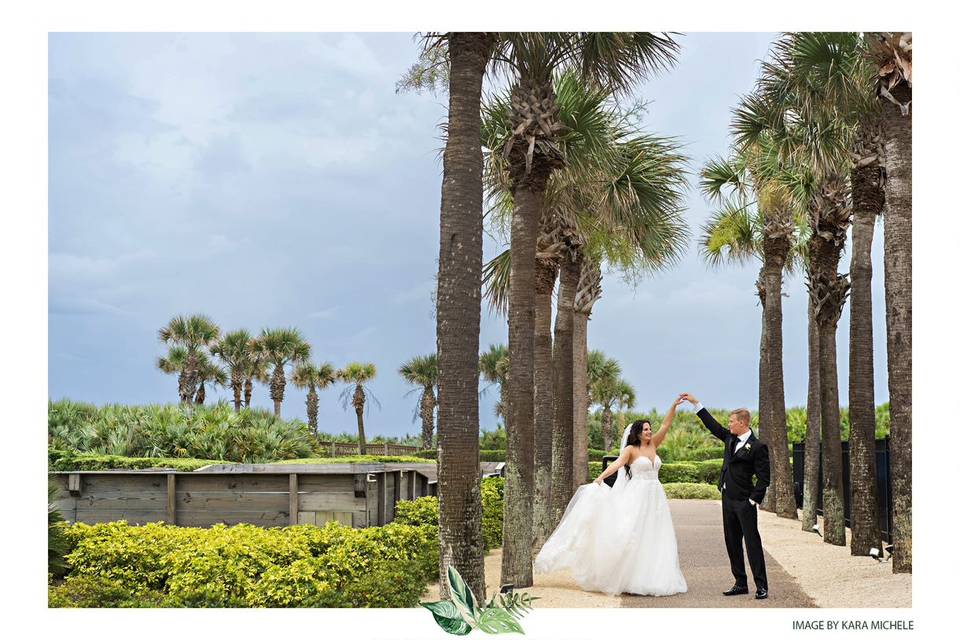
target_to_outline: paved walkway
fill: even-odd
[[[520,590],[541,598],[534,603],[535,608],[565,607],[572,608],[663,607],[737,608],[750,607],[781,608],[786,607],[816,607],[815,603],[767,552],[766,562],[770,595],[767,600],[759,601],[755,599],[752,577],[748,578],[750,595],[726,597],[721,594],[733,584],[723,539],[720,501],[692,500],[669,500],[677,538],[681,567],[688,586],[687,593],[664,597],[642,596],[611,596],[583,591],[566,572],[536,576],[536,585]],[[498,548],[485,557],[485,574],[488,597],[499,589],[501,553]],[[438,586],[433,584],[423,600],[438,599]],[[761,537],[765,531],[761,522]]]
[[[670,500],[670,506],[677,538],[681,570],[689,587],[686,593],[663,597],[641,596],[620,596],[620,607],[698,607],[702,608],[753,607],[778,608],[815,607],[814,601],[801,589],[799,584],[765,550],[765,559],[769,589],[769,598],[760,602],[754,598],[755,586],[747,563],[749,595],[723,597],[722,592],[732,586],[734,581],[730,568],[723,538],[720,501]],[[765,532],[761,521],[761,538]]]

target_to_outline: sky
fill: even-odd
[[[177,377],[161,373],[154,363],[165,351],[156,331],[176,315],[204,313],[226,330],[295,326],[311,343],[314,362],[373,362],[379,373],[368,389],[376,398],[365,420],[368,437],[419,433],[414,413],[417,396],[396,372],[405,359],[435,351],[434,285],[438,259],[443,95],[396,93],[394,84],[418,56],[414,34],[183,34],[59,33],[49,35],[49,397],[97,403],[176,403]],[[692,238],[679,265],[633,285],[606,271],[589,328],[589,346],[617,359],[637,392],[639,409],[665,408],[680,391],[692,392],[710,407],[757,406],[760,313],[754,285],[760,265],[707,267]],[[695,239],[710,210],[695,185],[695,174],[707,159],[728,152],[730,109],[752,86],[775,33],[693,33],[677,36],[682,48],[677,67],[639,86],[635,96],[649,103],[643,124],[649,131],[678,138],[691,162],[685,214]],[[806,292],[802,279],[786,280],[783,329],[786,405],[806,404]],[[887,400],[881,228],[874,242],[875,387],[877,403]],[[342,406],[338,386],[320,392],[319,426],[325,432],[356,432],[355,414]],[[848,305],[839,324],[837,345],[841,404],[847,404]],[[506,321],[483,310],[480,347],[507,340]],[[305,419],[305,393],[288,384],[282,415]],[[495,387],[481,395],[481,428],[495,428]],[[488,259],[501,250],[497,237],[486,235],[483,252]],[[272,408],[267,387],[254,389],[254,405]],[[230,396],[230,390],[208,390],[208,401]],[[849,245],[840,270],[849,270]]]

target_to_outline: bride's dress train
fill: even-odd
[[[658,477],[661,462],[657,455],[653,464],[647,456],[641,455],[631,464],[632,478],[621,472],[613,487],[594,483],[580,486],[569,503],[558,526],[537,555],[534,568],[537,573],[548,573],[560,570],[569,570],[579,586],[586,590],[614,594],[625,593],[660,596],[686,592],[687,585],[680,569],[675,534],[666,496]]]

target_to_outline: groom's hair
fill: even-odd
[[[732,411],[731,415],[735,416],[741,421],[748,425],[750,424],[751,419],[751,415],[749,410],[745,408],[739,408]]]

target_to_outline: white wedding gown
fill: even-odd
[[[568,569],[577,583],[583,590],[604,592],[611,595],[623,593],[660,596],[687,592],[687,585],[679,566],[676,538],[666,495],[658,478],[661,461],[657,455],[653,464],[647,456],[641,455],[631,464],[632,478],[619,469],[615,486],[592,483],[580,486],[569,503],[556,529],[543,546],[536,558],[534,568],[538,574]]]

